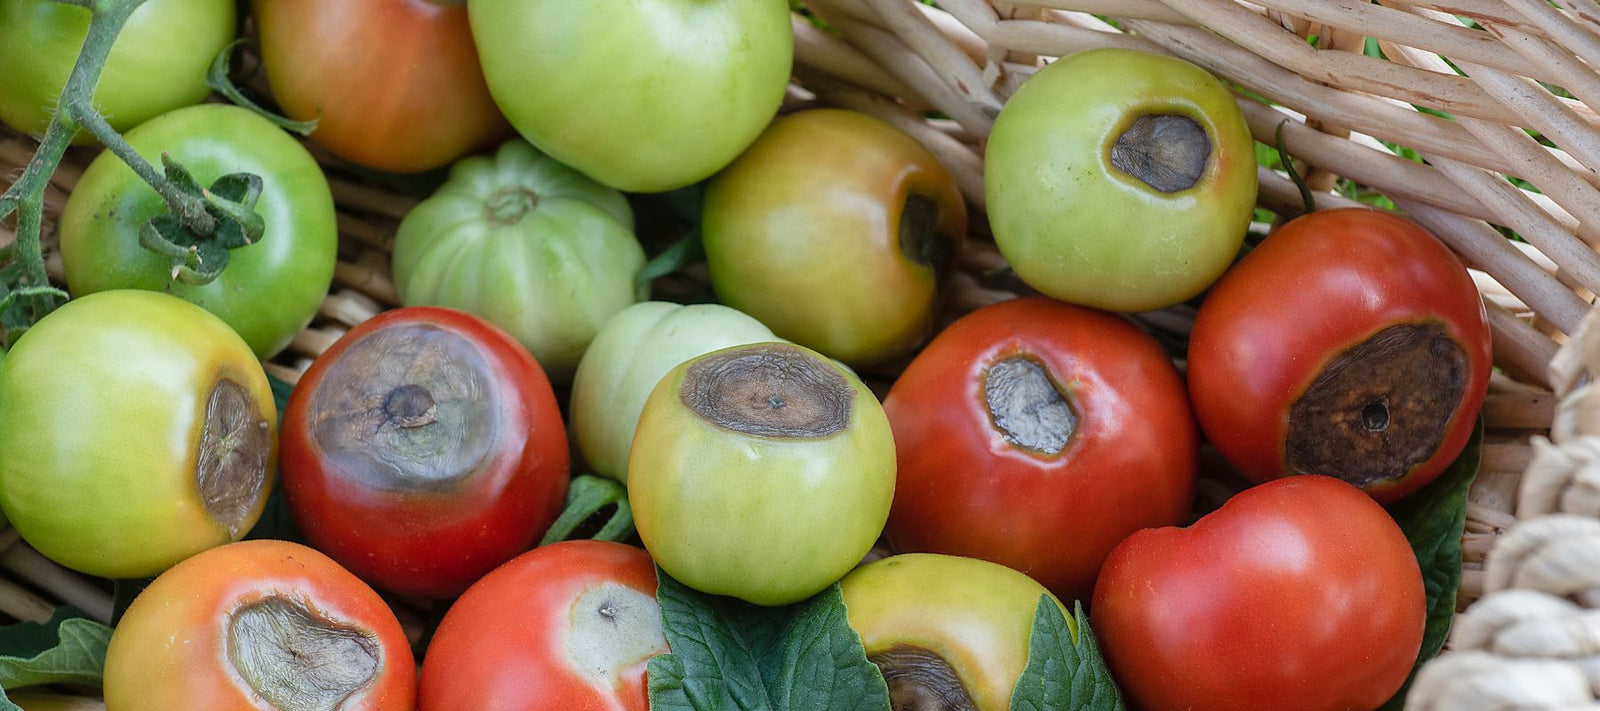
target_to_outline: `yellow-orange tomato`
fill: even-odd
[[[211,711],[257,711],[262,708],[333,708],[369,711],[411,711],[415,708],[416,668],[409,644],[394,614],[374,591],[323,554],[305,546],[284,541],[252,540],[219,547],[193,557],[163,573],[135,599],[117,626],[107,652],[104,687],[107,707],[124,711],[191,709]]]
[[[703,239],[713,285],[721,301],[757,318],[778,335],[859,368],[906,354],[930,334],[935,316],[939,272],[960,247],[966,228],[966,209],[957,185],[935,157],[913,139],[880,119],[845,110],[825,109],[797,113],[775,121],[742,156],[708,185],[704,206]]]
[[[254,0],[253,9],[260,31],[263,62],[271,92],[287,115],[298,120],[318,119],[317,128],[309,138],[339,157],[367,167],[394,172],[417,172],[442,166],[475,149],[492,147],[512,131],[490,96],[472,39],[464,0]]]

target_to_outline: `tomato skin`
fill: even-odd
[[[1416,660],[1425,625],[1425,598],[1421,572],[1405,535],[1385,510],[1353,486],[1329,477],[1309,475],[1276,480],[1244,491],[1189,528],[1146,529],[1129,537],[1109,555],[1095,590],[1091,619],[1113,675],[1134,706],[1149,711],[1327,711],[1378,708],[1398,690]]]
[[[394,172],[418,172],[442,166],[474,150],[490,147],[511,133],[511,128],[490,97],[471,35],[465,2],[445,0],[256,0],[251,4],[259,27],[263,64],[271,92],[289,118],[319,121],[310,139],[339,157],[367,167]]]
[[[261,359],[282,351],[316,314],[331,284],[337,256],[337,225],[331,192],[320,166],[300,144],[282,130],[246,109],[224,104],[205,104],[172,111],[139,126],[124,137],[145,159],[159,166],[164,151],[183,164],[203,187],[224,174],[247,171],[263,178],[263,189],[255,209],[267,224],[260,242],[231,251],[229,264],[213,282],[203,285],[173,283],[170,277],[170,260],[140,247],[138,233],[148,219],[167,212],[166,202],[115,155],[105,151],[91,163],[66,202],[60,223],[61,249],[69,291],[75,296],[111,289],[132,288],[172,293],[208,309],[237,331]]]
[[[1443,324],[1452,340],[1464,350],[1469,371],[1464,395],[1451,414],[1442,441],[1429,458],[1412,466],[1407,476],[1366,488],[1381,503],[1389,503],[1421,488],[1443,471],[1465,447],[1487,389],[1493,356],[1484,306],[1466,268],[1442,243],[1413,223],[1381,211],[1353,208],[1314,212],[1285,224],[1233,268],[1211,289],[1198,313],[1188,349],[1188,389],[1202,430],[1228,461],[1257,483],[1292,473],[1342,474],[1338,472],[1289,472],[1285,452],[1290,408],[1332,357],[1392,324],[1424,322]]]
[[[230,618],[237,609],[272,596],[284,597],[341,626],[354,628],[368,634],[382,657],[372,681],[340,707],[376,711],[412,711],[415,703],[415,664],[408,641],[392,611],[374,591],[319,551],[287,541],[253,540],[223,546],[192,557],[160,576],[136,597],[114,631],[105,661],[105,694],[107,707],[126,711],[190,709],[213,711],[254,711],[265,707],[229,660]]]
[[[285,413],[282,452],[284,496],[291,512],[311,543],[364,579],[386,590],[433,598],[452,597],[498,565],[534,545],[560,511],[568,482],[568,448],[559,410],[550,385],[531,355],[508,335],[479,318],[463,312],[431,307],[409,307],[387,311],[355,327],[313,363],[291,394]],[[318,405],[322,394],[361,387],[359,380],[337,381],[329,377],[346,353],[368,339],[409,327],[444,333],[451,343],[461,343],[484,359],[487,395],[475,396],[500,404],[488,417],[498,418],[498,433],[486,455],[471,471],[441,487],[409,487],[386,471],[374,472],[347,457],[330,456],[316,428],[327,412]]]
[[[1127,535],[1141,528],[1177,524],[1187,513],[1194,495],[1198,470],[1198,435],[1178,373],[1155,341],[1120,316],[1032,296],[981,308],[946,328],[909,364],[883,404],[894,432],[898,460],[896,490],[886,533],[895,550],[936,552],[991,560],[1026,573],[1066,600],[1086,597],[1104,556]],[[985,374],[991,364],[1021,354],[1031,354],[1072,401],[1079,418],[1073,437],[1057,456],[1027,450],[1006,440],[985,406]]]
[[[949,257],[960,252],[967,225],[966,207],[955,181],[931,152],[892,125],[871,115],[839,109],[814,109],[777,118],[741,156],[706,185],[702,231],[710,278],[720,300],[765,322],[778,335],[859,368],[878,364],[907,354],[930,336],[939,303],[939,276]],[[907,245],[902,225],[927,223],[918,245]],[[927,211],[908,210],[908,198],[926,200]]]
[[[585,540],[563,542],[537,548],[512,560],[483,578],[452,605],[431,641],[421,669],[420,711],[450,711],[468,707],[482,711],[535,711],[539,709],[580,709],[600,711],[647,711],[646,665],[650,656],[667,652],[657,609],[653,629],[639,626],[641,645],[623,659],[613,678],[595,678],[593,670],[576,668],[569,657],[576,599],[586,590],[604,584],[622,585],[654,605],[657,574],[649,556],[640,549],[618,543]]]
[[[220,320],[181,299],[154,292],[121,289],[73,299],[38,322],[18,340],[0,373],[0,504],[17,531],[42,554],[70,568],[99,577],[132,578],[152,576],[201,551],[239,539],[259,519],[273,483],[278,420],[265,372],[243,341]],[[196,468],[206,431],[208,403],[220,380],[234,383],[252,402],[251,420],[267,424],[266,438],[260,442],[259,488],[234,522],[223,522],[207,504],[197,485]]]
[[[212,92],[204,81],[212,60],[235,36],[237,18],[232,0],[150,0],[134,11],[115,41],[94,93],[94,105],[114,129],[124,132],[162,113],[203,101]],[[21,132],[39,136],[45,132],[87,33],[90,12],[85,8],[44,0],[0,0],[0,121]],[[94,142],[89,133],[79,131],[74,142],[85,144]]]

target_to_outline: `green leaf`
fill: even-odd
[[[580,475],[570,483],[562,512],[548,530],[539,545],[544,545],[569,539],[580,526],[608,507],[614,507],[613,512],[590,538],[611,541],[622,541],[632,536],[634,530],[632,514],[625,489],[616,481],[591,475]]]
[[[652,658],[647,665],[651,711],[889,711],[888,690],[878,669],[867,659],[859,637],[847,623],[843,599],[837,583],[810,599],[785,607],[764,607],[693,591],[658,569],[658,593],[666,636],[672,653]]]
[[[1101,655],[1088,619],[1080,602],[1075,603],[1075,625],[1068,622],[1058,605],[1047,595],[1040,595],[1030,638],[1027,664],[1013,691],[1009,711],[1120,711],[1124,708],[1120,693]]]
[[[1389,510],[1406,534],[1416,554],[1424,580],[1427,608],[1426,627],[1417,663],[1403,686],[1380,711],[1398,711],[1404,708],[1404,699],[1418,668],[1442,650],[1453,619],[1461,576],[1462,538],[1464,532],[1468,494],[1478,472],[1482,455],[1484,426],[1481,416],[1465,448],[1452,465],[1435,480],[1418,492],[1392,505]]]
[[[705,255],[700,232],[697,228],[643,266],[635,278],[636,289],[643,295],[647,295],[650,283],[687,265],[703,259]]]
[[[69,606],[62,606],[45,625],[29,622],[0,627],[0,687],[11,689],[44,684],[70,684],[99,687],[102,682],[106,650],[112,634],[112,628],[80,616],[77,610]]]

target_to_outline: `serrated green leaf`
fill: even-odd
[[[888,690],[876,667],[867,660],[858,635],[847,624],[842,596],[836,583],[807,601],[784,607],[762,607],[727,598],[702,594],[690,589],[658,570],[658,593],[667,640],[673,652],[653,658],[647,663],[651,711],[888,711]]]
[[[563,508],[560,514],[547,531],[539,545],[544,545],[568,539],[584,523],[607,507],[614,507],[613,512],[597,532],[591,538],[598,540],[621,541],[631,536],[634,530],[631,508],[628,502],[626,489],[616,481],[586,474],[574,478],[569,485]]]
[[[1035,614],[1029,645],[1028,661],[1013,690],[1010,711],[1120,711],[1124,708],[1120,693],[1101,655],[1088,619],[1080,602],[1075,603],[1075,624],[1070,624],[1056,603],[1047,595],[1041,595]]]
[[[1450,467],[1423,489],[1390,507],[1390,512],[1406,534],[1416,555],[1422,572],[1426,595],[1427,615],[1423,641],[1416,665],[1402,687],[1379,711],[1399,711],[1404,708],[1404,699],[1418,668],[1439,653],[1447,637],[1454,615],[1461,576],[1462,541],[1469,492],[1479,470],[1482,454],[1484,424],[1481,416],[1466,446]]]
[[[102,683],[106,650],[112,633],[112,628],[80,616],[78,610],[63,605],[46,624],[26,622],[0,628],[0,687],[7,689],[58,683],[97,687]]]

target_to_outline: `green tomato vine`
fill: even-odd
[[[16,213],[16,242],[0,248],[0,346],[10,345],[27,328],[71,298],[66,292],[51,285],[45,267],[41,243],[45,189],[78,130],[86,131],[126,163],[167,202],[170,212],[146,225],[139,241],[148,248],[173,260],[172,278],[194,283],[208,283],[227,265],[227,248],[256,242],[265,228],[261,217],[254,212],[254,195],[259,194],[259,177],[245,174],[224,177],[208,189],[197,186],[178,163],[166,159],[161,171],[140,156],[93,107],[93,96],[113,45],[131,15],[146,0],[54,0],[87,9],[92,13],[83,45],[60,96],[58,107],[37,149],[21,176],[0,197],[0,221]],[[220,236],[221,250],[209,243]],[[239,182],[254,189],[238,189]]]

